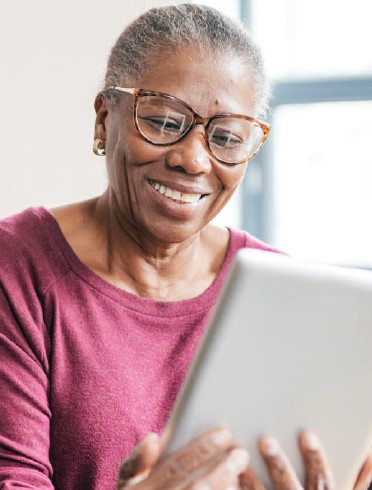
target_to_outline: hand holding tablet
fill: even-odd
[[[176,405],[168,426],[171,437],[168,450],[174,450],[202,431],[216,424],[223,424],[231,430],[235,439],[249,451],[254,469],[268,489],[271,484],[256,443],[262,435],[269,434],[278,439],[303,483],[305,477],[298,445],[298,435],[304,428],[310,428],[318,435],[324,447],[334,474],[337,490],[351,490],[359,470],[367,455],[372,441],[372,357],[370,353],[372,342],[372,272],[309,263],[274,254],[243,249],[239,252],[196,359]]]

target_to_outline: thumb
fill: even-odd
[[[162,449],[160,440],[157,434],[153,433],[149,433],[145,437],[133,450],[129,456],[124,460],[120,467],[119,473],[119,477],[117,485],[117,490],[122,490],[133,477],[139,476],[146,477],[158,460]]]
[[[372,479],[372,451],[371,451],[368,456],[359,474],[356,482],[354,488],[354,490],[367,490],[369,487],[371,483]]]

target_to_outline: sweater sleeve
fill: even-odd
[[[48,338],[43,320],[42,308],[37,292],[33,286],[32,274],[23,256],[11,247],[8,240],[6,248],[2,240],[0,254],[0,489],[5,490],[17,488],[30,489],[53,489],[52,478],[52,468],[49,460],[50,432],[50,421],[51,417],[48,398],[49,389]]]

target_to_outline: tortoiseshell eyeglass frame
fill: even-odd
[[[230,113],[220,113],[210,117],[203,117],[196,112],[193,107],[184,101],[176,97],[166,93],[138,88],[127,88],[116,86],[108,86],[106,92],[111,90],[128,93],[134,96],[134,111],[133,115],[136,129],[145,140],[156,146],[168,146],[176,144],[187,136],[197,124],[202,124],[204,128],[204,136],[209,153],[216,159],[221,162],[230,165],[234,165],[246,163],[254,157],[262,148],[271,130],[271,126],[267,123],[246,115]],[[186,130],[186,131],[173,141],[165,143],[160,143],[152,140],[141,131],[138,121],[137,112],[138,105],[140,98],[148,96],[158,96],[170,100],[175,101],[182,105],[192,114],[193,118],[192,122]],[[253,153],[243,160],[235,162],[224,160],[216,156],[210,146],[209,138],[205,136],[208,132],[208,128],[212,121],[216,119],[226,117],[226,116],[235,118],[244,119],[259,126],[262,131],[262,137],[260,143]]]

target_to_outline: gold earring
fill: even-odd
[[[93,145],[93,151],[95,155],[100,156],[105,156],[106,152],[104,145],[105,140],[99,139],[95,139]]]

